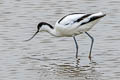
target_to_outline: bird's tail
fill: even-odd
[[[100,19],[106,15],[107,14],[105,14],[101,12],[97,12],[99,13],[94,13],[92,14],[87,18],[82,21],[80,25],[81,25],[80,30],[81,28],[84,32],[90,30]]]
[[[107,14],[105,14],[101,12],[97,12],[99,13],[94,13],[92,14],[88,17],[82,21],[80,25],[82,25],[92,22],[101,18],[105,16]]]
[[[95,13],[90,16],[92,18],[93,17],[95,19],[101,18],[107,15],[101,12],[97,12],[99,13]]]

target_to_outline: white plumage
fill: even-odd
[[[76,45],[76,59],[78,56],[78,46],[77,42],[75,38],[75,36],[85,32],[91,39],[92,41],[90,49],[89,58],[91,57],[91,53],[94,39],[93,38],[90,34],[87,33],[87,31],[91,29],[101,18],[105,16],[106,15],[101,12],[97,12],[99,13],[88,14],[82,13],[75,13],[69,14],[60,19],[56,22],[55,27],[54,27],[51,25],[45,22],[40,22],[37,27],[37,32],[29,39],[25,41],[27,41],[31,40],[38,32],[45,31],[49,33],[54,36],[59,37],[73,37],[74,40]]]
[[[77,13],[66,15],[68,16],[65,16],[61,19],[56,22],[55,27],[55,31],[57,31],[57,33],[60,33],[55,36],[68,36],[66,37],[71,36],[73,36],[73,33],[75,35],[79,35],[79,34],[87,31],[93,27],[100,19],[100,18],[104,16],[104,15],[106,15],[101,12],[93,14],[89,14]],[[92,18],[94,17],[98,18],[92,21],[89,20]],[[85,24],[83,26],[83,23],[87,23]],[[77,21],[78,19],[78,23]]]

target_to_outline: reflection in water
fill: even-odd
[[[71,80],[75,78],[77,79],[77,78],[81,79],[85,79],[85,80],[89,79],[96,80],[100,75],[100,73],[95,70],[95,65],[97,65],[93,62],[90,62],[89,65],[84,66],[80,66],[78,62],[79,62],[77,59],[76,64],[78,66],[72,66],[68,64],[60,65],[55,66],[57,67],[57,70],[56,71],[58,76],[65,77],[67,76],[72,78],[71,79]]]
[[[96,71],[95,69],[96,65],[96,62],[92,61],[94,60],[89,60],[89,64],[83,65],[80,64],[80,59],[76,59],[74,63],[74,61],[72,62],[59,64],[58,62],[60,61],[60,62],[62,61],[63,62],[66,60],[61,61],[63,60],[54,59],[50,58],[52,59],[46,57],[45,59],[45,57],[40,59],[41,58],[30,57],[26,57],[23,59],[27,59],[32,61],[35,60],[33,61],[37,61],[41,64],[41,63],[45,63],[41,65],[40,66],[42,67],[36,67],[35,69],[39,68],[37,69],[41,71],[38,71],[39,75],[40,73],[40,78],[45,79],[50,78],[53,74],[54,76],[52,79],[54,78],[57,79],[61,78],[63,80],[69,78],[69,80],[77,79],[81,79],[85,80],[83,79],[87,80],[91,79],[96,80],[97,78],[101,79],[99,78],[101,73]],[[46,63],[48,63],[51,65],[47,65]],[[53,62],[57,61],[56,62],[56,63]],[[31,70],[30,68],[29,70]],[[74,64],[71,64],[72,63]],[[47,77],[44,77],[45,76]]]
[[[76,67],[79,67],[80,59],[76,59]]]
[[[120,17],[118,17],[120,14],[120,0],[0,0],[0,80],[119,80],[120,78],[120,25]],[[87,55],[88,57],[89,40],[84,34],[76,37],[78,41],[79,47],[80,45],[79,54],[80,60],[75,61],[75,49],[73,46],[73,40],[70,38],[55,38],[46,33],[42,33],[36,36],[32,41],[28,42],[21,42],[24,40],[28,37],[29,38],[36,30],[36,24],[43,21],[54,24],[59,18],[67,14],[72,13],[93,13],[101,11],[107,14],[107,16],[94,27],[89,33],[90,33],[95,37],[95,41],[92,60],[89,61]]]

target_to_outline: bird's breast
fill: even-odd
[[[82,32],[75,30],[69,30],[65,29],[67,30],[64,29],[62,30],[57,30],[57,35],[58,33],[59,37],[72,37],[74,35],[78,35],[82,33]]]

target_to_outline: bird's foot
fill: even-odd
[[[88,57],[91,62],[91,56],[88,56]]]

